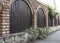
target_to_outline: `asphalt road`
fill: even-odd
[[[38,40],[34,42],[31,43],[60,43],[60,31],[56,31],[56,32],[48,36],[46,39],[42,40]]]

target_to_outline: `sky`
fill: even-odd
[[[54,5],[53,0],[36,0],[44,4],[48,4],[49,5],[53,8],[54,8]],[[60,0],[55,0],[56,6],[56,11],[59,12],[60,12]]]

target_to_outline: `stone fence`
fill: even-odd
[[[9,34],[5,35],[1,37],[0,38],[0,43],[25,43],[29,42],[29,40],[28,33],[23,32],[19,32],[21,33]],[[53,32],[60,29],[60,26],[55,26],[53,27],[49,27],[50,29],[49,33]]]
[[[0,37],[0,43],[26,43],[28,40],[28,34],[23,32],[22,33],[18,33],[14,34],[6,35],[4,37]]]
[[[53,32],[59,30],[60,30],[60,25],[56,26],[50,27],[49,26],[50,30],[49,32]]]

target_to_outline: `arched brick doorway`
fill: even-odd
[[[28,28],[32,26],[32,14],[30,9],[28,5],[25,1],[21,0],[18,0],[14,2],[11,6],[10,19],[11,17],[10,22],[10,33],[14,33],[21,32]]]
[[[45,15],[44,12],[42,8],[39,8],[37,12],[37,26],[41,28],[45,27],[45,21],[46,23],[45,19]]]

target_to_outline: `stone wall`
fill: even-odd
[[[28,33],[26,33],[22,32],[22,33],[10,34],[3,37],[0,37],[0,43],[24,43],[28,42]]]
[[[21,33],[9,34],[2,37],[0,37],[0,43],[30,43],[31,41],[29,37],[30,35],[28,33],[22,32]],[[58,30],[60,30],[60,26],[53,26],[55,27],[51,27],[47,28],[49,29],[49,31],[48,35]]]

